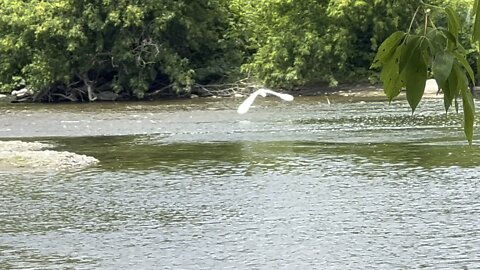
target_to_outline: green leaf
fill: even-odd
[[[423,56],[422,55],[422,50],[417,49],[413,51],[412,56],[407,64],[406,68],[405,68],[406,90],[407,99],[409,104],[412,109],[412,113],[414,112],[424,94],[426,81],[427,77],[427,65]]]
[[[405,45],[402,44],[396,48],[395,52],[391,58],[383,65],[382,70],[380,74],[380,78],[384,84],[384,91],[390,102],[394,98],[400,94],[400,89],[404,86],[399,73],[399,66],[398,64],[401,53]]]
[[[475,82],[475,79],[474,72],[466,59],[465,55],[461,54],[457,52],[454,52],[454,55],[458,62],[460,62],[469,75],[472,82]]]
[[[441,88],[444,95],[444,104],[446,112],[448,112],[448,111],[451,106],[453,102],[453,101],[457,96],[458,90],[457,92],[458,81],[457,74],[452,68],[452,70],[445,84],[440,83],[439,85]]]
[[[459,28],[460,30],[460,25],[458,16],[454,10],[449,6],[445,8],[445,11],[447,15],[448,19],[448,29],[450,33],[457,38],[458,38]]]
[[[453,69],[456,74],[458,79],[457,82],[457,93],[456,91],[457,97],[460,93],[460,89],[467,88],[468,88],[468,80],[465,74],[458,64],[455,64],[454,68],[453,66]]]
[[[443,51],[446,47],[448,39],[447,38],[445,34],[441,31],[437,29],[433,29],[428,32],[427,37],[428,40],[432,42],[429,43],[431,50],[431,51],[435,52],[436,51]]]
[[[407,95],[407,99],[412,109],[412,113],[414,112],[424,94],[428,69],[427,64],[428,52],[427,54],[428,45],[427,38],[422,36],[412,35],[408,37],[405,47],[402,51],[399,62],[399,70],[401,79],[405,81]]]
[[[447,30],[443,29],[439,30],[444,34],[448,41],[448,45],[449,49],[454,49],[457,47],[458,41],[457,43],[457,38],[450,32]]]
[[[371,68],[375,68],[379,67],[389,60],[393,55],[395,51],[398,46],[403,40],[406,34],[405,33],[401,31],[397,31],[390,35],[380,46],[371,66]]]
[[[480,7],[479,0],[475,0],[474,5],[474,9],[473,11],[475,15],[474,27],[473,31],[473,35],[472,37],[474,41],[480,41]]]
[[[439,84],[439,85],[443,85],[447,80],[451,72],[453,64],[454,58],[454,56],[448,51],[437,51],[434,57],[434,59],[432,65],[432,70],[434,77]]]
[[[457,86],[451,86],[456,88],[452,88],[452,95],[454,96],[455,102],[455,107],[457,114],[459,110],[459,107],[457,99],[460,95],[462,90],[464,89],[468,89],[468,80],[465,74],[458,64],[456,62],[454,66],[453,65],[453,70],[456,74],[457,82]]]
[[[417,49],[421,46],[423,39],[423,38],[417,35],[411,35],[407,37],[406,42],[405,49],[402,50],[402,53],[399,60],[399,70],[400,74],[402,74],[405,68],[411,60],[411,59],[415,57],[420,57],[418,56],[414,56],[414,54],[419,50]]]
[[[471,93],[468,88],[462,88],[461,91],[463,104],[464,116],[464,132],[469,143],[470,145],[472,142],[473,138],[473,134],[475,115],[475,106],[473,98]]]

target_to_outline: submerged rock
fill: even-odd
[[[428,79],[426,82],[425,89],[425,93],[430,94],[437,94],[439,90],[439,87],[435,79]]]
[[[50,145],[38,142],[33,142],[13,141],[0,141],[0,153],[7,152],[11,152],[32,151],[37,151],[41,150],[45,148],[51,147]]]
[[[38,170],[46,171],[51,170],[79,169],[96,164],[99,161],[93,157],[62,151],[46,150],[46,148],[50,148],[53,146],[47,144],[36,142],[10,141],[0,141],[0,171],[20,169],[37,171]]]
[[[11,92],[11,95],[19,99],[31,96],[33,95],[33,91],[27,88],[23,88],[19,90],[15,90]]]

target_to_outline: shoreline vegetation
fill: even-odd
[[[223,97],[249,94],[261,86],[298,95],[310,95],[318,93],[337,91],[356,85],[375,87],[380,80],[378,70],[371,70],[370,66],[379,46],[390,34],[399,29],[422,28],[424,15],[441,27],[448,27],[445,14],[436,9],[430,10],[420,8],[417,0],[395,1],[340,1],[332,0],[313,3],[307,0],[291,1],[219,0],[196,2],[177,0],[145,1],[137,4],[126,1],[74,1],[15,0],[0,2],[0,93],[9,94],[13,92],[14,102],[77,102],[139,100],[218,96]],[[473,23],[470,18],[473,0],[450,1],[428,0],[428,5],[451,6],[460,14],[460,39],[466,41],[465,48],[469,53],[469,62],[477,56],[478,52],[468,39]]]
[[[242,98],[261,88],[265,87],[264,85],[248,82],[247,79],[233,83],[223,84],[199,85],[194,85],[190,91],[181,95],[176,95],[162,89],[146,93],[141,100],[179,99],[210,98]],[[296,96],[310,96],[336,94],[347,92],[370,92],[375,91],[383,94],[383,88],[380,84],[375,85],[368,83],[345,83],[337,86],[330,86],[322,84],[314,84],[299,86],[289,89],[276,89],[276,90]],[[49,103],[73,102],[116,101],[131,101],[140,100],[135,97],[127,97],[116,94],[108,90],[103,92],[94,92],[91,100],[86,100],[84,96],[88,96],[87,92],[79,92],[77,97],[68,97],[60,93],[53,94],[56,98],[49,97]],[[35,103],[43,100],[46,98],[25,87],[21,89],[12,91],[12,94],[4,94],[0,95],[0,100],[3,99],[13,103]]]

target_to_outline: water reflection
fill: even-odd
[[[458,166],[463,167],[478,167],[480,158],[479,144],[470,146],[456,137],[447,137],[409,142],[376,143],[295,141],[251,142],[247,141],[227,142],[191,142],[165,143],[161,140],[155,141],[156,137],[144,136],[117,136],[113,137],[58,138],[53,139],[58,149],[93,156],[101,160],[101,168],[109,170],[161,170],[166,172],[183,171],[188,172],[188,168],[210,168],[211,175],[232,174],[243,174],[248,173],[248,167],[262,168],[266,170],[287,171],[302,168],[315,168],[318,159],[332,158],[349,160],[355,163],[369,163],[383,170],[386,166],[421,167],[429,168]]]

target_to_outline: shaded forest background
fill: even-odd
[[[464,46],[468,50],[470,62],[473,67],[479,50],[470,40],[473,19],[471,15],[474,0],[445,1],[433,0],[421,2],[417,0],[371,0],[367,1],[341,0],[318,1],[314,0],[220,0],[191,1],[187,0],[50,0],[0,0],[0,92],[6,93],[26,87],[32,91],[36,100],[49,102],[93,100],[104,92],[123,98],[141,98],[159,96],[184,96],[196,91],[198,86],[227,84],[241,80],[286,89],[311,84],[335,86],[343,83],[378,82],[378,71],[368,69],[380,44],[394,31],[421,28],[427,11],[436,25],[446,26],[447,20],[443,12],[436,13],[436,6],[451,5],[458,13],[462,21]],[[412,16],[420,5],[417,16]]]

